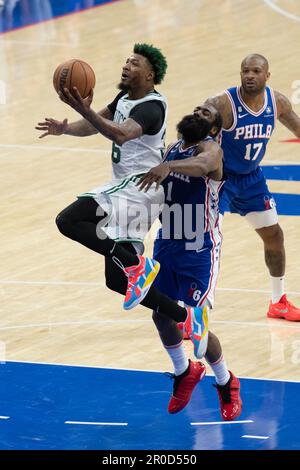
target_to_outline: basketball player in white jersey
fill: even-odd
[[[223,200],[229,207],[230,211],[244,216],[262,239],[264,244],[265,261],[270,273],[272,288],[272,295],[267,316],[271,318],[283,318],[290,321],[300,321],[300,310],[287,300],[284,289],[285,255],[283,232],[279,224],[275,201],[269,191],[259,163],[265,155],[266,147],[275,126],[276,118],[300,139],[300,118],[293,110],[289,99],[279,92],[271,89],[266,84],[270,76],[268,60],[259,54],[250,54],[241,63],[241,86],[231,88],[220,94],[208,99],[207,103],[213,104],[222,116],[223,126],[220,144],[224,154],[224,170],[227,177],[223,194]]]
[[[105,257],[105,269],[106,285],[114,291],[124,294],[124,277],[128,279],[124,305],[125,310],[132,308],[140,302],[149,309],[162,312],[180,322],[186,322],[188,315],[201,319],[202,307],[191,309],[182,307],[168,297],[160,293],[152,284],[158,272],[159,263],[152,259],[142,257],[143,240],[152,223],[157,217],[164,202],[164,192],[162,188],[158,191],[154,188],[143,194],[136,185],[139,177],[153,167],[161,163],[164,149],[164,136],[166,127],[167,105],[165,98],[155,90],[154,86],[163,80],[167,66],[166,60],[158,48],[145,44],[136,44],[132,53],[124,65],[119,87],[121,91],[111,103],[98,113],[91,109],[92,94],[84,100],[75,88],[72,94],[65,88],[59,97],[83,116],[82,120],[69,124],[66,119],[62,122],[47,118],[35,128],[45,131],[40,137],[64,134],[83,137],[99,133],[112,141],[112,156],[113,178],[109,183],[83,194],[57,216],[56,223],[61,233]]]

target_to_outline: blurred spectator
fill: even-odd
[[[58,16],[83,9],[89,8],[95,5],[103,3],[103,0],[0,0],[0,32],[8,31],[15,28],[32,24],[50,19],[54,16]]]

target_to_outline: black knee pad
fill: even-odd
[[[152,318],[158,330],[161,331],[167,328],[171,325],[177,325],[175,321],[169,317],[163,314],[164,313],[159,313],[155,311],[153,311],[152,316]]]
[[[65,222],[64,218],[61,214],[61,213],[57,215],[55,221],[56,225],[59,230],[59,231],[63,233],[64,232]]]
[[[62,234],[68,236],[72,234],[72,223],[70,219],[62,212],[58,214],[55,221],[58,229]]]

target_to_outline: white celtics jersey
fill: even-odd
[[[113,179],[122,179],[129,175],[133,175],[147,172],[151,168],[161,163],[165,147],[164,140],[166,130],[167,108],[166,98],[154,90],[142,98],[137,100],[130,100],[127,93],[119,99],[114,116],[113,122],[123,123],[129,117],[130,113],[134,107],[144,102],[157,100],[163,103],[165,110],[165,115],[163,124],[159,132],[154,135],[147,135],[145,134],[138,138],[128,141],[121,146],[119,146],[113,143],[112,150],[112,169]]]

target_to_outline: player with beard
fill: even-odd
[[[189,307],[204,308],[201,324],[192,324],[187,320],[185,327],[194,344],[194,353],[197,358],[205,357],[216,377],[216,386],[219,396],[222,418],[229,421],[238,417],[242,410],[242,402],[240,396],[240,381],[227,368],[223,355],[219,339],[209,329],[209,310],[214,305],[214,294],[219,268],[221,244],[222,239],[219,223],[219,201],[224,185],[222,151],[218,144],[211,138],[206,136],[210,133],[213,137],[218,134],[222,126],[221,116],[213,106],[200,106],[193,114],[185,116],[178,125],[177,129],[182,138],[168,147],[163,163],[155,167],[142,177],[138,184],[141,190],[149,191],[154,182],[158,188],[161,183],[165,192],[165,207],[160,217],[162,224],[155,242],[153,256],[160,264],[160,270],[153,284],[161,292]],[[201,362],[188,360],[184,349],[182,332],[178,327],[178,323],[162,312],[155,310],[152,315],[164,347],[174,365],[174,381],[173,392],[168,407],[169,413],[178,413],[189,403],[193,390],[205,374],[205,366]]]

